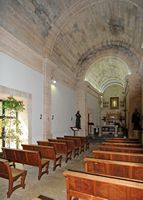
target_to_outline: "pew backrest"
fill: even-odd
[[[9,184],[7,195],[8,199],[10,197],[13,191],[21,187],[24,188],[25,188],[25,180],[27,172],[26,170],[17,169],[15,168],[11,168],[8,161],[6,160],[4,160],[0,159],[0,177],[1,177],[8,180],[9,182],[8,186]],[[19,177],[20,179],[20,181],[15,184],[14,183]]]
[[[118,161],[105,160],[101,159],[90,158],[86,157],[85,159],[84,157],[85,170],[86,172],[91,173],[107,175],[113,176],[126,178],[135,180],[139,180],[143,182],[143,164],[139,163],[128,162]]]
[[[130,200],[142,200],[143,194],[143,184],[139,182],[131,181],[124,180],[115,178],[110,178],[106,176],[97,175],[89,174],[83,172],[71,171],[66,171],[65,170],[64,175],[66,179],[66,183],[67,199],[71,199],[74,196],[78,198],[79,193],[83,193],[83,195],[89,195],[98,196],[102,198],[106,198],[110,200],[125,200],[123,199]]]
[[[53,166],[53,170],[57,169],[55,168],[59,166],[61,167],[62,154],[61,156],[61,154],[57,154],[55,149],[54,146],[40,145],[35,145],[29,144],[31,145],[26,144],[22,144],[23,149],[27,150],[31,150],[38,151],[40,152],[40,156],[43,158],[50,159],[48,160],[52,160],[54,161]]]
[[[81,148],[82,144],[81,139],[79,138],[77,138],[73,136],[66,136],[66,135],[63,137],[71,140],[74,140],[75,142],[75,146]]]
[[[122,143],[120,142],[125,143],[139,143],[139,140],[137,139],[129,139],[119,138],[116,138],[112,139],[108,139],[104,141],[106,142],[108,142],[112,143],[116,142],[117,143]]]
[[[46,173],[47,174],[48,174],[49,162],[49,160],[47,159],[43,159],[40,157],[40,153],[38,151],[24,150],[15,149],[5,148],[4,147],[2,148],[3,152],[4,158],[11,162],[25,164],[38,167],[39,169],[38,179],[40,179],[42,175]]]
[[[7,179],[12,179],[12,175],[11,170],[9,164],[7,160],[1,160],[0,158],[0,177]]]
[[[66,142],[68,147],[69,152],[70,151],[74,151],[75,147],[75,145],[74,141],[70,140],[66,140],[65,138],[57,137],[57,141],[62,142]]]
[[[41,161],[40,154],[38,151],[24,150],[13,149],[7,148],[3,148],[3,150],[4,158],[12,162],[16,162],[18,163],[30,165],[37,166],[41,165]]]
[[[108,151],[122,152],[135,153],[143,153],[143,148],[137,148],[139,147],[133,148],[135,147],[131,148],[133,147],[121,147],[123,148],[116,146],[111,146],[105,145],[102,145],[98,146],[98,148],[99,150]]]
[[[56,158],[56,152],[54,147],[52,146],[44,146],[40,145],[26,144],[22,144],[23,149],[26,150],[38,151],[40,152],[40,156],[43,158],[45,158],[53,160]]]
[[[118,143],[114,142],[115,143],[107,142],[103,142],[102,145],[112,146],[123,147],[130,147],[134,148],[138,147],[138,148],[142,147],[142,144],[136,143],[120,143],[122,142]]]
[[[126,153],[121,152],[105,151],[98,150],[94,150],[93,153],[93,157],[97,159],[104,159],[108,160],[123,161],[128,162],[143,163],[143,154],[133,153],[128,153],[124,152]]]

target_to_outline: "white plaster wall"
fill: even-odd
[[[1,53],[0,54],[0,85],[21,91],[32,94],[32,113],[31,117],[32,125],[32,141],[29,142],[35,142],[39,139],[42,139],[42,120],[40,120],[40,116],[43,112],[43,106],[42,108],[43,100],[43,75],[33,70],[27,66],[21,63],[5,54]]]
[[[58,82],[57,81],[56,85],[51,85],[52,103],[52,132],[53,138],[57,137],[58,136],[62,136],[66,134],[70,135],[73,134],[70,128],[71,126],[75,126],[75,115],[76,111],[75,108],[76,102],[75,91],[72,89]]]
[[[97,97],[92,95],[88,93],[87,94],[86,98],[87,108],[87,112],[91,114],[91,117],[90,122],[93,122],[94,123],[94,127],[99,127],[100,123],[99,124],[100,120],[100,110],[99,101]]]

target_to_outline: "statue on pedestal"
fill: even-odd
[[[76,118],[76,123],[75,127],[79,129],[81,129],[81,121],[80,117],[81,119],[80,111],[77,111],[76,116],[75,114]]]
[[[132,115],[133,131],[134,130],[140,130],[140,117],[141,119],[140,114],[136,108]]]

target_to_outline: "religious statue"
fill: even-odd
[[[76,123],[75,127],[79,129],[81,129],[81,122],[80,117],[81,119],[80,111],[77,111],[76,116],[75,114],[76,118]]]
[[[134,130],[139,130],[140,128],[140,114],[136,108],[132,115],[132,119],[133,127]]]

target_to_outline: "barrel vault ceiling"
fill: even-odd
[[[131,73],[139,73],[140,61],[143,54],[142,46],[143,42],[143,0],[0,0],[0,22],[1,26],[35,51],[54,62],[58,67],[66,72],[74,73],[76,80],[87,80],[92,85],[100,91],[104,91],[110,84],[118,84],[124,87],[126,76]]]

